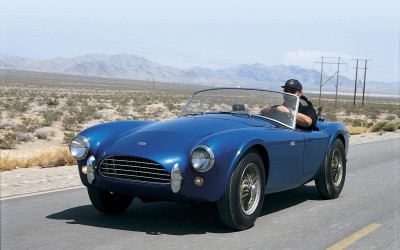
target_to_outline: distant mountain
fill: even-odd
[[[1,53],[0,51],[0,60],[3,59],[10,58],[13,56],[7,55],[9,54]]]
[[[218,69],[213,69],[198,67],[183,69],[162,65],[151,61],[139,56],[124,54],[109,55],[99,54],[89,54],[72,58],[65,58],[61,57],[48,60],[40,60],[17,57],[13,57],[0,54],[0,68],[5,69],[22,70],[68,74],[116,78],[166,82],[187,83],[220,86],[235,86],[264,88],[276,90],[288,79],[297,77],[307,91],[319,91],[320,79],[320,72],[295,66],[282,65],[266,66],[262,64],[242,65],[234,67]],[[368,82],[368,93],[387,94],[393,92],[393,86],[398,88],[399,83]],[[354,81],[344,77],[340,77],[339,82],[339,91],[352,93],[354,90]],[[323,88],[324,91],[335,91],[334,84],[326,84]]]

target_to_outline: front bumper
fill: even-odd
[[[84,185],[88,187],[93,187],[105,191],[123,193],[142,198],[154,198],[162,200],[188,201],[205,202],[215,202],[219,200],[224,189],[224,185],[215,180],[215,171],[211,170],[206,173],[199,173],[185,166],[181,167],[179,164],[175,163],[170,172],[170,181],[167,183],[160,183],[136,180],[113,178],[105,176],[100,173],[99,168],[96,168],[93,173],[86,174],[82,172],[82,168],[86,165],[82,164],[78,165],[81,180]]]

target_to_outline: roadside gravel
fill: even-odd
[[[0,178],[1,182],[0,189],[0,197],[3,198],[10,197],[18,195],[29,194],[66,188],[82,186],[77,168],[77,166],[61,166],[63,167],[45,168],[41,168],[37,167],[33,168],[15,169],[13,170],[0,172]],[[400,138],[400,132],[387,132],[385,133],[368,133],[356,135],[352,135],[350,138],[350,145],[386,140]]]

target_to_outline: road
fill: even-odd
[[[178,249],[325,249],[332,246],[332,249],[340,249],[348,245],[348,249],[400,249],[400,139],[351,146],[349,151],[348,168],[345,186],[340,197],[335,200],[321,200],[312,182],[296,189],[267,196],[260,216],[253,228],[240,232],[233,232],[224,228],[218,219],[216,207],[211,205],[205,205],[198,207],[170,202],[144,203],[136,200],[124,215],[108,216],[100,214],[91,205],[84,188],[75,189],[3,200],[1,202],[1,249]]]

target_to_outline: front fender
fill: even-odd
[[[246,128],[244,129],[239,129],[220,132],[209,136],[200,141],[198,145],[205,145],[209,147],[213,150],[215,157],[214,167],[211,172],[203,177],[209,179],[209,182],[213,183],[213,201],[217,201],[221,198],[232,172],[240,160],[247,151],[247,150],[256,145],[260,145],[266,149],[269,143],[259,136],[260,130],[259,128]]]
[[[90,148],[88,156],[96,154],[97,151],[106,145],[109,140],[114,140],[128,133],[131,133],[145,126],[156,122],[154,121],[141,121],[117,121],[100,124],[90,127],[84,130],[78,134],[85,137],[89,140],[90,144]],[[80,160],[85,161],[86,159]]]

